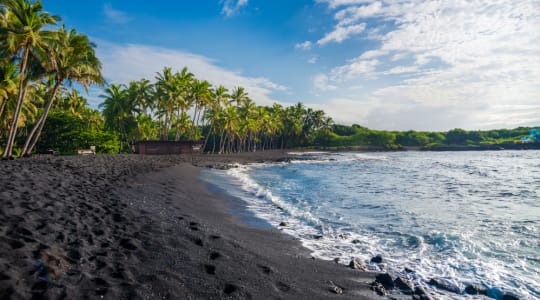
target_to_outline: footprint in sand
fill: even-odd
[[[276,284],[276,286],[279,290],[283,292],[287,292],[290,291],[291,287],[288,285],[280,281],[279,280]]]
[[[238,290],[238,286],[237,286],[233,284],[227,283],[224,288],[223,292],[228,295],[229,295],[233,293]]]
[[[215,260],[221,257],[221,254],[218,252],[211,252],[210,254],[210,258],[211,260]]]
[[[195,238],[193,241],[195,244],[202,247],[203,245],[203,243],[202,239],[198,238]]]
[[[270,267],[262,265],[257,265],[263,272],[264,274],[268,275],[273,273],[272,269]]]
[[[205,263],[204,268],[205,272],[210,275],[215,275],[216,267],[214,265],[206,264]]]

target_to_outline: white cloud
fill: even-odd
[[[395,54],[389,59],[393,62],[401,60],[407,57],[407,54],[405,53],[399,53]]]
[[[295,49],[310,50],[312,46],[312,42],[310,41],[303,41],[305,42],[295,44]]]
[[[106,3],[103,8],[103,12],[108,22],[119,24],[124,24],[130,22],[132,18],[126,13],[122,11],[114,9],[111,5],[112,4]]]
[[[333,42],[340,43],[354,35],[363,32],[366,27],[366,23],[351,25],[345,26],[337,25],[332,32],[327,33],[324,37],[317,41],[317,44],[322,46],[328,43]]]
[[[324,3],[328,4],[329,8],[332,9],[342,6],[348,5],[352,5],[363,4],[371,2],[371,0],[316,0],[316,2],[320,3]]]
[[[359,76],[372,77],[376,74],[373,73],[380,62],[376,59],[369,60],[365,60],[358,56],[358,58],[351,60],[348,64],[334,68],[333,68],[331,72],[333,80],[341,81],[345,80],[349,80],[355,78]]]
[[[399,67],[395,67],[385,72],[385,74],[392,75],[396,74],[411,73],[419,71],[417,66],[407,66],[409,67],[397,66]]]
[[[224,16],[230,17],[238,13],[238,12],[242,7],[247,6],[248,2],[248,0],[222,0],[223,6],[221,12]]]
[[[275,102],[271,97],[272,92],[287,90],[285,86],[279,85],[264,77],[247,77],[238,72],[227,70],[219,66],[216,61],[200,55],[172,49],[142,45],[131,44],[123,45],[98,40],[97,54],[103,64],[103,74],[109,82],[118,84],[145,78],[154,81],[157,72],[161,72],[165,66],[170,67],[174,70],[179,71],[185,66],[198,78],[207,80],[214,85],[221,84],[230,89],[236,86],[243,86],[255,102],[262,105],[267,105]]]
[[[372,38],[377,44],[345,64],[333,68],[329,80],[341,81],[340,86],[345,84],[358,85],[366,75],[374,75],[376,67],[388,70],[377,74],[376,89],[365,96],[371,100],[365,120],[368,126],[391,129],[448,129],[461,126],[472,129],[529,125],[539,125],[540,118],[540,37],[540,2],[503,0],[483,1],[460,1],[412,0],[390,1],[316,0],[337,11],[334,15],[335,27],[361,25],[369,20],[369,24],[376,24],[377,28],[371,29],[363,37]],[[408,73],[401,81],[387,80],[386,76]],[[418,121],[425,119],[425,123]]]
[[[335,15],[335,19],[338,20],[341,25],[351,24],[363,18],[373,17],[374,16],[381,12],[382,6],[381,2],[376,1],[368,5],[358,7],[356,6],[349,7],[345,9],[338,11]]]
[[[377,57],[385,55],[389,52],[387,51],[378,49],[376,50],[369,50],[363,53],[360,57],[360,59],[368,59]]]
[[[318,60],[318,56],[313,56],[309,58],[307,62],[310,64],[316,64]]]
[[[329,80],[327,75],[320,73],[314,76],[312,82],[313,80],[313,85],[316,90],[324,92],[327,91],[331,91],[336,90],[337,86],[329,84]]]

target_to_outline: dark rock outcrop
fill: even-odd
[[[460,288],[456,286],[450,282],[443,279],[433,278],[429,281],[429,284],[434,286],[440,289],[455,293],[460,294],[461,292]]]
[[[372,258],[371,258],[370,262],[375,263],[383,263],[384,261],[381,255],[378,255],[376,256]]]
[[[465,288],[465,292],[470,295],[487,295],[487,290],[484,288],[480,286],[476,285],[469,285]]]
[[[367,270],[367,267],[363,262],[356,258],[355,258],[351,260],[349,264],[349,267],[353,269],[358,269],[363,271]]]
[[[394,281],[394,283],[395,287],[399,289],[405,294],[410,295],[414,293],[413,287],[414,287],[412,282],[406,279],[400,278],[402,277],[397,277]]]

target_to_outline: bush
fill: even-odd
[[[76,154],[78,149],[89,149],[90,146],[96,146],[97,153],[118,153],[120,145],[116,134],[103,131],[99,129],[93,129],[89,128],[88,123],[78,118],[67,112],[51,112],[48,117],[42,132],[41,137],[37,145],[37,153],[44,153],[49,149],[53,149],[60,152],[60,154]]]

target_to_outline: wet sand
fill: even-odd
[[[237,201],[210,188],[198,178],[202,167],[221,167],[236,163],[288,160],[287,154],[279,151],[235,155],[167,156],[107,155],[76,157],[42,157],[0,162],[0,299],[280,299],[370,299],[379,297],[370,287],[377,274],[363,272],[332,262],[312,259],[299,242],[275,229],[254,228],[243,223],[238,216],[230,213],[232,203]]]

